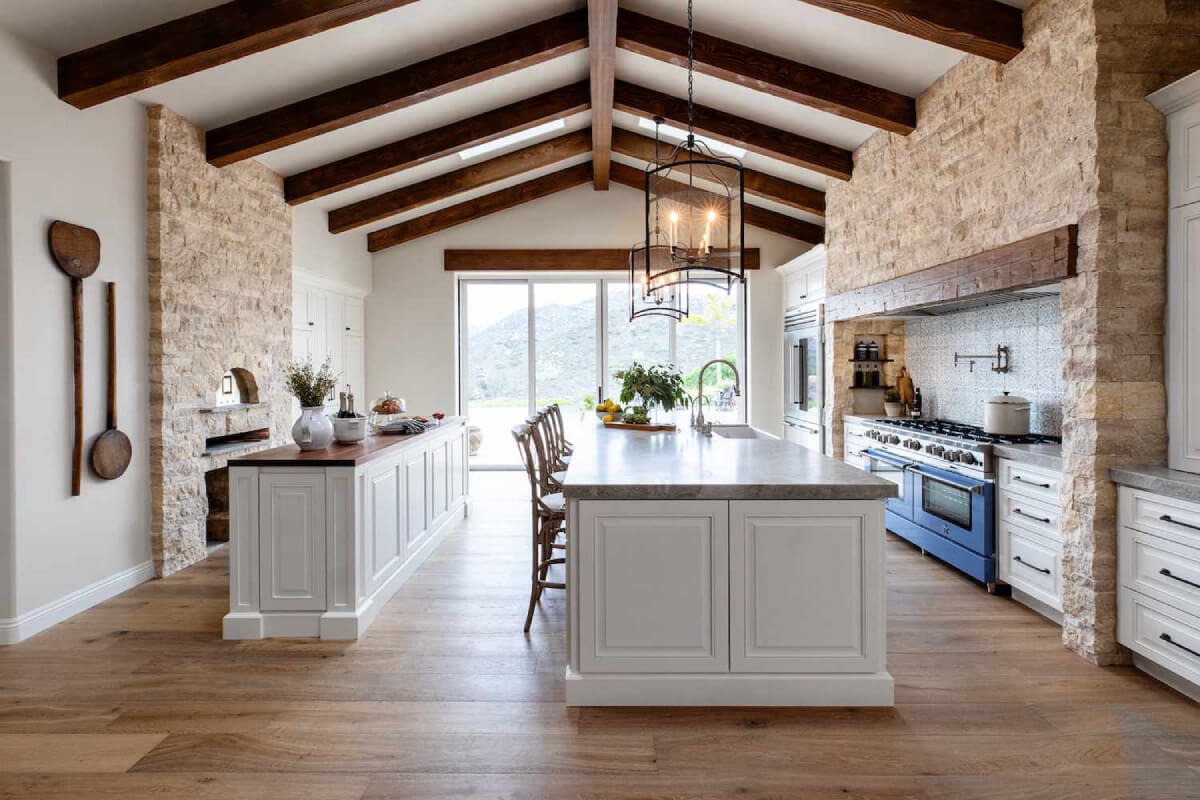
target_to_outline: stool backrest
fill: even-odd
[[[542,493],[538,472],[538,467],[533,445],[532,426],[528,424],[520,424],[512,427],[512,434],[517,445],[522,464],[526,472],[529,481],[532,501],[536,502]]]

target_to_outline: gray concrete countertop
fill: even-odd
[[[996,457],[1008,459],[1033,466],[1038,466],[1054,470],[1061,471],[1063,467],[1062,454],[1062,447],[1058,444],[995,444],[992,449]]]
[[[686,422],[678,431],[653,433],[597,427],[591,435],[577,439],[574,454],[564,482],[564,495],[570,499],[692,499],[872,500],[897,496],[897,488],[894,484],[794,444],[771,438],[735,439],[718,436],[705,437],[686,427]]]
[[[1109,470],[1110,478],[1116,483],[1174,498],[1200,503],[1200,475],[1174,470],[1159,466],[1143,466],[1139,467],[1114,467]]]

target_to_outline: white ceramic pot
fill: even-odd
[[[366,417],[348,418],[342,418],[334,417],[332,421],[334,437],[339,443],[352,443],[361,441],[366,437],[367,421]]]
[[[899,402],[884,402],[885,413],[888,418],[900,418],[904,416],[904,405]]]
[[[1018,436],[1029,434],[1030,429],[1030,420],[1031,404],[1026,398],[1010,395],[1007,391],[1000,395],[988,398],[985,403],[984,430],[990,434]]]
[[[292,435],[295,442],[302,450],[318,450],[326,448],[333,439],[334,431],[332,423],[325,413],[324,407],[309,407],[301,409],[301,415],[293,426]]]

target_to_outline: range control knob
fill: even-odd
[[[899,444],[901,440],[899,436],[892,434],[887,437],[886,443],[891,444]]]
[[[945,452],[945,448],[939,445],[932,445],[925,451],[932,455],[940,457]]]
[[[953,450],[946,453],[945,456],[946,460],[953,462],[957,462],[960,461],[963,455],[962,451]]]
[[[976,462],[975,456],[968,452],[963,452],[960,457],[960,462],[968,465],[975,464]]]

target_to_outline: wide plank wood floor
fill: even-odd
[[[897,681],[895,709],[566,709],[563,705],[565,604],[560,593],[549,593],[528,636],[521,633],[528,588],[528,506],[520,475],[473,473],[474,512],[388,604],[365,639],[352,644],[289,640],[232,643],[220,640],[221,618],[227,608],[227,558],[223,552],[172,578],[145,584],[17,646],[0,649],[0,798],[170,798],[340,800],[482,798],[1029,798],[1099,800],[1122,798],[1200,798],[1200,707],[1131,668],[1097,669],[1061,648],[1058,627],[1009,600],[997,598],[896,539],[888,547],[889,666]]]

